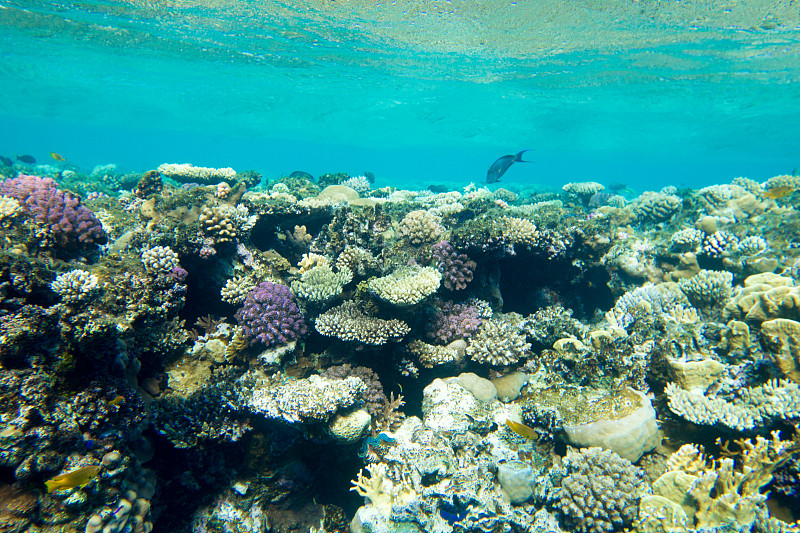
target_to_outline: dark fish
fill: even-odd
[[[0,163],[1,161],[4,166],[12,166],[13,162],[12,159],[2,156],[0,156]]]
[[[290,174],[289,175],[290,178],[302,178],[306,179],[310,181],[314,181],[314,177],[310,174],[307,172],[297,170],[299,171],[294,171]]]
[[[20,156],[18,155],[17,154],[16,159],[24,163],[29,164],[35,164],[36,160],[33,156],[29,155],[24,155]]]
[[[364,176],[368,179],[369,183],[374,183],[375,181],[375,177],[373,173],[368,171],[364,171]]]
[[[530,150],[524,150],[514,155],[505,155],[496,160],[489,168],[487,174],[486,183],[497,183],[503,175],[514,162],[529,162],[521,159],[523,153]]]
[[[427,185],[427,189],[434,193],[446,193],[450,190],[447,186],[438,184],[432,184],[428,186]]]
[[[619,182],[613,182],[608,185],[608,189],[612,191],[618,191],[623,190],[627,188],[627,184]]]

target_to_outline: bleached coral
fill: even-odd
[[[327,421],[338,411],[348,409],[358,402],[366,387],[362,379],[352,376],[341,379],[326,378],[319,375],[313,375],[308,378],[286,382],[282,385],[266,387],[260,386],[249,389],[243,399],[254,412],[265,414],[266,418],[281,419],[290,422],[308,422]]]
[[[187,163],[183,164],[165,164],[158,166],[158,172],[167,177],[183,183],[194,182],[205,184],[215,184],[221,180],[232,179],[236,176],[236,171],[229,167],[221,168],[197,167]]]
[[[79,269],[75,269],[59,275],[50,285],[53,291],[59,294],[64,302],[72,304],[88,300],[93,296],[98,288],[98,277],[86,271]]]
[[[432,345],[416,340],[408,344],[408,351],[416,355],[421,365],[427,368],[433,368],[437,366],[452,363],[460,363],[464,357],[464,349],[459,350],[457,347]]]
[[[12,197],[4,195],[0,195],[0,221],[9,218],[13,217],[21,211],[21,206],[18,200]]]
[[[363,276],[372,270],[376,269],[378,264],[377,259],[367,250],[358,246],[348,245],[343,250],[336,259],[336,269],[348,268],[355,274]]]
[[[400,306],[408,306],[416,304],[437,291],[440,285],[442,276],[436,268],[413,266],[400,268],[389,275],[377,278],[373,278],[368,281],[369,290],[382,300]]]
[[[399,339],[406,335],[410,330],[407,324],[397,319],[386,320],[373,317],[365,312],[356,302],[348,301],[320,315],[315,322],[315,328],[322,335],[338,338],[345,341],[355,341],[372,345],[381,345],[392,339]]]
[[[768,249],[768,242],[763,237],[756,235],[746,237],[739,241],[736,252],[746,256],[754,256],[762,253]]]
[[[730,232],[724,231],[718,231],[705,237],[702,243],[702,249],[704,253],[712,257],[720,257],[733,252],[738,248],[738,238]]]
[[[369,179],[365,176],[361,175],[362,176],[354,176],[347,179],[341,182],[341,185],[351,188],[360,194],[366,193],[370,190],[371,186]]]
[[[800,319],[800,287],[795,286],[792,278],[767,272],[747,277],[744,282],[744,288],[737,292],[724,308],[722,315],[724,320],[735,319],[741,319],[749,323],[757,323],[776,318]]]

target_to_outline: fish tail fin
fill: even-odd
[[[531,161],[526,161],[522,159],[522,155],[526,152],[531,150],[530,149],[526,149],[519,152],[515,155],[515,159],[513,160],[516,162],[533,162]]]

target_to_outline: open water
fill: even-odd
[[[2,0],[0,6],[0,155],[31,154],[43,162],[53,150],[81,167],[112,163],[140,172],[164,162],[190,162],[198,166],[253,168],[272,178],[301,168],[315,175],[323,172],[374,173],[380,184],[417,186],[436,181],[461,186],[484,179],[487,166],[498,156],[530,148],[536,164],[514,166],[503,180],[557,186],[568,181],[626,182],[634,188],[685,184],[697,187],[745,176],[760,181],[800,166],[800,4],[792,0],[674,1],[434,0],[420,1],[304,0],[120,0],[69,2]]]

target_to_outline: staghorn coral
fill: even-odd
[[[644,472],[613,452],[594,447],[577,451],[570,448],[564,461],[564,467],[567,473],[553,497],[552,505],[558,511],[561,523],[581,533],[603,533],[623,529],[632,525],[638,514],[639,500],[645,491]]]
[[[397,319],[386,320],[373,317],[365,312],[357,302],[348,301],[327,311],[318,317],[315,322],[315,329],[322,335],[338,338],[345,341],[357,341],[365,344],[376,345],[384,344],[391,339],[399,339],[406,335],[410,330],[407,324]]]
[[[521,358],[525,357],[531,345],[525,341],[525,335],[519,331],[520,322],[507,318],[494,318],[483,321],[476,335],[470,338],[466,351],[472,360],[479,363],[484,363],[496,366],[505,366],[515,363]]]
[[[438,290],[442,278],[441,273],[431,267],[410,266],[398,268],[389,275],[378,278],[372,278],[367,282],[369,290],[376,296],[386,302],[399,306],[409,306],[417,304]]]
[[[341,182],[340,185],[351,188],[361,195],[370,191],[371,185],[369,180],[366,176],[360,175],[362,176],[353,176]]]

